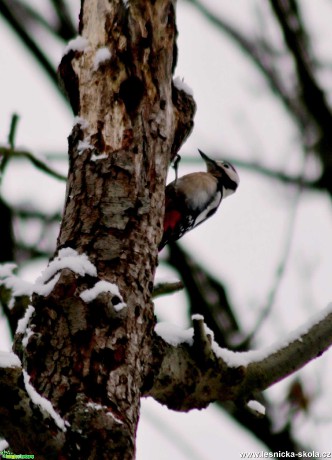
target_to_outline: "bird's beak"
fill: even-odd
[[[211,165],[215,165],[215,162],[206,155],[205,153],[198,149],[199,152],[201,156],[206,163]]]

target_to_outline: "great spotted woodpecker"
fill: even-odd
[[[162,239],[159,245],[159,251],[167,244],[175,241],[182,237],[184,234],[203,222],[215,213],[223,199],[235,192],[239,184],[239,177],[235,169],[230,163],[222,161],[215,161],[210,158],[199,150],[200,155],[204,160],[207,166],[207,172],[197,172],[186,175],[175,180],[166,186],[165,195],[165,204],[164,231]]]

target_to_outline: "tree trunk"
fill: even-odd
[[[153,307],[151,297],[157,260],[157,248],[162,232],[164,189],[168,164],[192,128],[194,104],[190,96],[172,86],[176,33],[174,3],[170,0],[133,1],[83,0],[80,18],[80,37],[69,44],[59,69],[62,80],[74,110],[78,116],[69,139],[69,171],[65,206],[56,255],[35,290],[28,329],[22,330],[14,348],[21,358],[34,388],[50,401],[65,423],[55,436],[50,433],[50,443],[37,434],[23,444],[39,457],[55,451],[63,458],[87,458],[130,459],[135,457],[135,439],[142,389],[151,371],[151,341],[154,325]]]

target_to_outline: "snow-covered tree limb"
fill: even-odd
[[[204,324],[200,315],[193,315],[193,329],[182,331],[167,324],[161,323],[156,326],[156,334],[154,346],[156,356],[159,356],[159,372],[156,376],[151,387],[146,390],[145,396],[151,396],[172,409],[182,411],[187,411],[194,408],[202,408],[214,401],[234,401],[238,404],[246,404],[256,393],[264,390],[298,370],[319,356],[332,345],[332,304],[328,304],[327,308],[314,317],[307,323],[275,345],[262,350],[245,352],[234,352],[220,347],[213,339],[213,334]]]
[[[11,449],[17,452],[24,450],[24,452],[33,454],[35,451],[40,449],[46,444],[48,447],[49,451],[58,450],[64,442],[64,433],[66,432],[68,424],[65,423],[54,409],[49,401],[39,395],[30,383],[28,374],[22,369],[20,361],[14,353],[10,352],[0,352],[0,380],[1,384],[0,399],[0,432],[2,437],[10,440],[10,445]],[[16,425],[20,426],[23,431],[17,432]],[[29,442],[26,441],[26,434],[29,433]],[[50,429],[53,433],[51,440],[49,435]]]

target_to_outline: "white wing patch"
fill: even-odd
[[[214,198],[206,209],[203,210],[197,217],[195,221],[194,226],[196,226],[207,218],[209,214],[213,209],[217,209],[220,204],[222,197],[221,193],[222,192],[218,191],[215,196]]]

